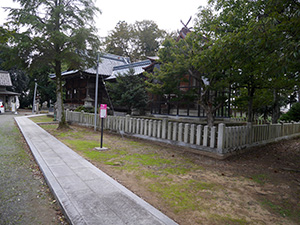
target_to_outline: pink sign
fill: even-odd
[[[101,104],[100,107],[100,118],[106,118],[107,116],[107,104]]]

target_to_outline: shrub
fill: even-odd
[[[280,118],[280,120],[288,122],[293,121],[297,122],[300,121],[300,104],[299,102],[294,104],[293,104],[291,108],[287,113],[282,115]]]
[[[89,113],[94,113],[94,108],[87,108],[82,105],[82,106],[77,107],[74,111],[79,112],[83,111]]]

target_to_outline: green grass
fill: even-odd
[[[234,218],[229,215],[225,215],[225,216],[215,214],[211,214],[210,217],[211,222],[212,220],[212,224],[217,223],[217,224],[232,225],[246,225],[250,223],[244,219]]]
[[[38,123],[44,122],[44,123],[48,122],[52,122],[55,120],[51,117],[49,117],[45,115],[43,116],[29,117],[29,120],[30,118],[33,122]]]
[[[174,163],[170,160],[169,159],[159,158],[158,154],[141,154],[133,153],[135,154],[130,154],[126,155],[122,158],[123,160],[129,162],[127,163],[135,164],[143,166],[160,166],[168,164],[169,165],[173,164]]]
[[[267,175],[263,174],[256,174],[251,176],[252,180],[259,184],[263,185],[264,184],[268,181],[268,179]]]
[[[162,157],[162,155],[151,147],[143,143],[131,140],[122,140],[120,147],[115,147],[114,142],[108,144],[104,144],[104,147],[109,147],[109,150],[101,152],[93,150],[95,146],[99,146],[99,142],[90,137],[98,138],[93,131],[77,129],[71,129],[68,131],[55,131],[55,135],[62,139],[62,141],[72,148],[91,160],[112,166],[116,169],[124,171],[135,171],[137,179],[150,179],[151,183],[148,187],[150,191],[158,193],[167,204],[178,212],[187,209],[199,209],[200,206],[195,195],[199,190],[215,189],[214,185],[207,183],[188,179],[178,183],[174,183],[172,176],[183,175],[201,168],[192,164],[189,160],[172,158],[168,155]],[[47,129],[55,129],[55,126],[49,125],[43,125],[41,126]],[[138,153],[128,150],[133,148],[138,149],[144,153]]]
[[[76,139],[74,140],[64,140],[64,142],[68,144],[72,148],[74,148],[79,151],[85,151],[92,150],[96,147],[99,147],[99,142],[95,141],[90,141],[90,140],[88,141]],[[105,145],[104,147],[106,147]]]
[[[132,146],[136,146],[141,147],[145,146],[145,144],[135,141],[128,141],[127,143]]]
[[[195,168],[186,168],[185,165],[176,165],[176,167],[168,167],[162,170],[166,173],[169,174],[180,175],[180,174],[182,175],[187,173],[191,171],[191,170],[195,170]]]
[[[174,183],[164,182],[157,182],[149,184],[149,188],[152,192],[159,193],[161,197],[169,206],[169,207],[173,208],[176,213],[186,210],[195,210],[200,211],[205,209],[204,205],[199,202],[199,199],[201,202],[201,197],[198,190],[213,190],[216,188],[214,184],[198,181],[191,180],[187,180],[187,181],[179,183],[173,182]]]
[[[39,125],[39,126],[48,131],[57,129],[58,125],[56,124],[43,124]]]
[[[143,174],[141,175],[147,178],[157,178],[161,177],[157,174],[156,174],[152,171],[142,171],[141,173]]]
[[[283,206],[278,205],[274,203],[269,200],[265,199],[266,200],[262,201],[262,205],[266,206],[270,208],[275,212],[279,214],[283,217],[291,217],[292,215],[291,211]]]
[[[59,131],[57,135],[62,138],[64,138],[69,137],[73,139],[84,139],[85,135],[85,133],[84,132],[72,131],[74,132],[70,131]]]

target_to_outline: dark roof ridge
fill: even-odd
[[[141,61],[128,64],[117,66],[114,67],[113,70],[114,71],[121,69],[130,68],[132,68],[137,66],[150,65],[148,64],[152,62],[148,59],[146,60]]]

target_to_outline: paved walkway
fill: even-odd
[[[143,225],[147,224],[151,225],[160,224],[176,224],[175,222],[143,200],[87,161],[26,117],[16,117],[15,119],[29,146],[47,181],[49,186],[61,205],[66,215],[72,224],[94,224],[113,225],[130,224]]]

